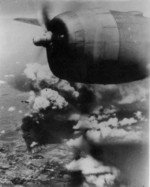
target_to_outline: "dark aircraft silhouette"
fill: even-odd
[[[49,65],[53,74],[60,78],[70,81],[95,84],[114,84],[134,81],[142,79],[148,76],[149,74],[150,46],[150,19],[143,16],[141,12],[136,11],[124,12],[104,10],[100,8],[85,9],[76,11],[67,11],[56,16],[51,20],[48,13],[48,11],[45,6],[42,11],[43,17],[43,24],[45,25],[46,31],[43,36],[37,37],[33,40],[34,44],[38,46],[42,46],[46,48]],[[36,19],[16,18],[15,20],[24,22],[40,26],[40,22]]]

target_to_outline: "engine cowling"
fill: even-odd
[[[129,82],[144,78],[149,75],[148,65],[150,57],[149,53],[150,47],[150,20],[141,16],[99,9],[90,9],[92,10],[87,10],[75,12],[66,12],[57,16],[50,21],[50,30],[52,33],[52,45],[47,45],[46,47],[48,60],[51,70],[57,77],[71,81],[87,83],[100,83],[105,84]]]

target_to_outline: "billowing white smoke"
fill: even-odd
[[[129,125],[133,124],[137,122],[137,120],[132,117],[133,118],[125,118],[119,122],[121,126]]]
[[[136,113],[135,111],[135,116],[137,119],[138,120],[143,121],[147,121],[147,119],[143,116],[141,111],[137,111]]]
[[[120,105],[129,104],[146,102],[148,99],[149,95],[149,91],[148,87],[149,85],[149,81],[150,80],[146,79],[145,80],[133,82],[127,84],[115,85],[92,85],[91,87],[93,88],[93,92],[95,95],[97,99],[97,102],[100,104],[104,103],[104,104],[109,102],[118,104]],[[101,102],[101,103],[99,102],[100,100]]]
[[[122,98],[119,102],[119,104],[128,104],[139,101],[142,102],[146,101],[149,94],[149,89],[148,89],[146,84],[142,84],[140,85],[133,83],[131,83],[124,86],[121,86],[119,89],[120,93],[122,97]]]
[[[110,117],[111,113],[108,114],[110,118],[106,120],[104,117],[103,121],[101,121],[101,117],[99,121],[99,115],[95,116],[94,115],[89,117],[82,117],[78,122],[73,128],[75,130],[79,132],[82,132],[80,137],[74,140],[72,140],[68,141],[68,145],[72,147],[77,146],[75,145],[79,144],[79,148],[83,140],[92,142],[95,144],[100,144],[125,143],[139,143],[144,141],[143,137],[143,133],[142,129],[137,128],[142,124],[140,123],[145,121],[145,118],[141,116],[143,115],[139,111],[135,113],[136,118],[132,117],[130,118],[126,118],[126,117],[120,120],[116,117]],[[109,110],[105,110],[103,115],[105,115],[105,111]],[[77,142],[78,139],[78,143]]]
[[[77,98],[79,96],[79,92],[75,90],[75,88],[69,85],[71,84],[69,82],[65,80],[62,80],[58,82],[57,87],[60,91],[64,91],[70,93],[71,93],[71,95],[75,98]]]
[[[59,80],[57,77],[55,77],[49,69],[48,65],[43,65],[36,63],[30,63],[32,64],[27,64],[25,70],[24,69],[24,74],[26,77],[28,81],[30,81],[31,86],[32,84],[32,90],[34,90],[30,92],[30,96],[29,100],[35,99],[36,95],[38,95],[38,91],[39,92],[44,88],[49,88],[49,86],[52,86],[56,84]]]
[[[61,80],[55,76],[54,76],[50,70],[48,65],[43,65],[36,63],[32,63],[34,64],[28,64],[26,65],[26,69],[24,71],[25,76],[31,81],[32,81],[32,84],[35,89],[41,90],[43,87],[56,89],[63,92],[68,93],[72,96],[71,97],[77,98],[79,96],[79,92],[75,90],[75,88],[71,86],[69,82],[64,80]]]
[[[137,122],[134,118],[130,118],[130,119],[125,118],[119,122],[117,118],[111,118],[107,121],[104,121],[100,123],[99,123],[95,120],[91,121],[90,119],[83,120],[78,122],[76,126],[74,126],[74,129],[82,132],[82,135],[78,138],[73,140],[69,140],[68,143],[69,146],[74,147],[79,147],[79,149],[81,145],[83,140],[86,141],[90,142],[94,144],[98,144],[101,145],[106,144],[110,144],[135,143],[139,143],[144,141],[143,138],[143,132],[134,128],[132,128],[129,130],[123,126],[127,125],[127,127]]]
[[[37,142],[41,145],[53,142],[53,143],[57,142],[61,142],[63,138],[68,137],[72,131],[72,127],[75,120],[73,116],[72,105],[71,101],[75,103],[78,101],[79,93],[77,89],[73,86],[68,81],[62,80],[54,76],[50,70],[48,65],[43,65],[36,63],[31,64],[27,64],[25,70],[24,69],[25,84],[29,84],[30,91],[29,92],[29,98],[23,103],[28,103],[29,112],[25,114],[25,116],[23,119],[22,130],[23,128],[23,135],[28,147],[29,152],[30,150],[30,145],[32,145],[32,142]]]
[[[146,101],[148,97],[148,90],[144,81],[139,83],[133,83],[130,85],[126,84],[122,85],[87,85],[78,83],[72,84],[65,80],[61,80],[53,75],[47,65],[42,65],[36,63],[32,64],[28,64],[24,72],[25,75],[32,84],[33,88],[29,95],[30,95],[28,101],[31,108],[30,120],[34,122],[38,120],[36,114],[41,113],[44,115],[49,115],[53,125],[60,123],[59,119],[65,119],[76,122],[73,128],[76,137],[68,140],[67,145],[73,149],[78,159],[76,159],[66,166],[68,170],[75,171],[81,171],[86,180],[84,184],[85,187],[89,187],[94,186],[99,187],[114,186],[120,175],[121,171],[115,166],[104,162],[100,159],[95,158],[91,151],[94,146],[101,147],[127,144],[140,144],[145,141],[144,133],[142,129],[148,119],[140,108],[142,103]],[[83,90],[89,91],[92,96],[96,101],[92,107],[90,101],[87,106],[91,109],[82,111],[80,105],[84,104],[84,98],[88,103],[89,95],[83,94]],[[106,149],[104,151],[108,157],[111,157],[111,152],[108,156]],[[71,110],[65,110],[71,106],[72,106]],[[127,108],[123,107],[128,104]],[[24,125],[28,124],[28,120]],[[68,111],[70,112],[68,116]],[[54,115],[56,116],[54,120]],[[45,124],[44,120],[43,124]]]
[[[145,122],[145,118],[140,111],[135,112],[133,117],[119,119],[116,114],[117,110],[114,106],[113,108],[108,108],[102,112],[96,112],[96,115],[94,114],[88,117],[88,116],[81,117],[77,124],[73,128],[79,134],[76,138],[68,140],[67,145],[74,150],[75,154],[79,154],[81,158],[79,160],[75,160],[66,166],[68,170],[75,171],[81,171],[84,175],[86,180],[85,187],[95,186],[96,187],[114,186],[120,177],[120,171],[115,166],[111,165],[111,166],[107,164],[106,167],[103,162],[99,160],[95,160],[91,155],[90,151],[93,146],[106,147],[105,153],[106,158],[111,156],[111,151],[107,153],[107,145],[109,146],[118,145],[117,149],[120,149],[119,146],[130,145],[145,143],[144,134],[142,128],[137,128],[143,124],[141,123]],[[118,151],[118,155],[125,154],[119,152],[121,151],[117,150],[116,149],[116,153]],[[105,117],[100,118],[101,115]],[[123,157],[120,159],[124,159],[124,155]],[[97,150],[97,155],[99,150]],[[110,154],[108,157],[106,155]]]
[[[81,171],[83,175],[84,175],[86,179],[86,183],[93,184],[97,187],[103,187],[107,185],[110,186],[114,185],[115,181],[119,176],[119,169],[118,171],[115,167],[105,166],[103,163],[96,160],[92,157],[88,155],[84,158],[80,158],[79,160],[75,160],[71,162],[71,163],[66,166],[67,169],[73,171]]]
[[[102,128],[100,131],[96,130],[91,130],[87,131],[86,136],[89,141],[95,144],[112,144],[117,143],[115,144],[126,143],[132,143],[141,142],[142,140],[142,132],[138,131],[133,132],[129,132],[123,129],[112,129],[108,127],[104,127],[106,128]]]
[[[24,72],[28,79],[30,79],[38,83],[39,83],[44,80],[48,83],[51,84],[56,84],[59,80],[58,78],[53,75],[49,69],[48,65],[43,65],[36,63],[30,63],[32,64],[27,64],[26,66],[26,70],[25,68]]]
[[[68,103],[61,95],[60,96],[58,92],[49,88],[44,88],[46,89],[41,90],[38,96],[35,96],[34,92],[31,92],[31,95],[29,99],[30,104],[32,103],[33,107],[32,105],[33,111],[37,112],[41,109],[46,109],[47,107],[51,107],[53,109],[61,109],[67,106],[68,104]]]
[[[30,80],[33,86],[33,91],[29,91],[29,97],[28,101],[31,106],[32,112],[38,112],[42,109],[47,109],[48,107],[52,109],[62,109],[67,106],[68,106],[68,103],[64,97],[65,94],[69,94],[71,98],[78,98],[79,94],[79,92],[75,90],[75,88],[71,86],[69,82],[64,80],[60,80],[60,79],[54,76],[50,70],[48,65],[43,65],[36,63],[32,63],[34,64],[28,64],[27,63],[26,68],[24,71],[25,76]],[[58,94],[62,91],[62,95]]]
[[[98,119],[99,121],[99,116],[97,120],[94,116],[92,116],[88,118],[84,117],[86,118],[79,120],[81,121],[78,121],[77,125],[72,128],[76,129],[80,129],[78,130],[85,129],[93,129],[91,128],[99,129],[101,128],[110,126],[115,127],[118,125],[118,119],[116,117],[112,118],[111,118],[106,121],[99,122]]]

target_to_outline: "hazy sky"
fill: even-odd
[[[0,15],[8,15],[27,14],[31,14],[29,15],[35,14],[41,3],[41,2],[48,1],[46,0],[0,0]],[[108,8],[124,10],[132,10],[132,9],[145,11],[149,11],[149,6],[148,8],[147,3],[150,3],[150,0],[117,0],[119,1],[111,0],[90,0],[91,4],[93,5],[98,3],[101,6],[107,7]],[[51,6],[52,5],[54,1],[56,5],[56,2],[64,2],[63,0],[55,0],[51,1],[49,0],[51,2]],[[65,2],[77,2],[79,1],[66,0]],[[89,1],[83,0],[80,1],[80,3],[82,2],[86,3]]]

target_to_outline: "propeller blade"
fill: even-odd
[[[50,27],[50,22],[52,19],[53,18],[57,15],[63,12],[68,11],[79,8],[79,4],[77,2],[75,3],[68,2],[62,1],[64,2],[58,1],[60,2],[54,1],[47,1],[43,3],[41,3],[39,15],[39,21],[41,25],[45,31],[49,31],[51,30]]]

